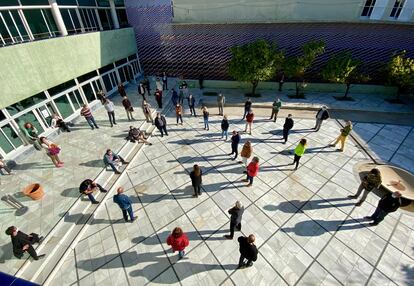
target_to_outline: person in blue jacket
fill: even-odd
[[[123,194],[124,190],[123,186],[117,189],[117,193],[113,198],[114,203],[118,204],[122,211],[123,215],[125,221],[128,222],[128,216],[129,214],[130,222],[133,222],[135,219],[132,207],[132,202],[130,198],[127,195]]]

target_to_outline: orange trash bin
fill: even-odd
[[[27,196],[28,196],[34,200],[40,200],[44,195],[44,191],[43,187],[39,184],[38,183],[34,183],[27,186],[23,189],[23,194]]]

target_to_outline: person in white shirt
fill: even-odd
[[[106,110],[108,114],[109,121],[111,125],[112,128],[115,123],[116,126],[115,114],[114,110],[114,106],[113,102],[108,99],[107,98],[104,104],[104,107]]]

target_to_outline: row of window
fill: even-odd
[[[109,7],[109,0],[57,0],[57,4],[60,5],[67,5],[86,6],[90,6]],[[48,0],[1,0],[0,2],[0,6],[23,6],[44,5],[49,5],[49,4]],[[115,6],[122,7],[124,7],[124,0],[114,0]]]
[[[6,10],[0,11],[0,45],[3,46],[32,40],[29,35],[32,34],[34,40],[56,37],[59,33],[57,26],[52,15],[51,9],[25,9],[21,10]],[[63,20],[69,34],[74,34],[91,31],[107,30],[114,29],[114,26],[109,8],[77,8],[66,9],[62,8],[60,9]],[[129,26],[125,9],[121,8],[116,10],[119,24],[121,28]],[[26,27],[24,23],[28,23]]]
[[[25,141],[21,131],[23,125],[27,122],[31,122],[41,134],[50,128],[52,114],[56,113],[65,119],[72,116],[81,108],[83,104],[92,102],[96,99],[96,95],[98,91],[102,90],[109,94],[117,90],[117,86],[119,82],[126,82],[135,78],[140,72],[136,54],[129,56],[129,57],[83,75],[25,99],[0,110],[0,155],[3,157],[22,147]]]
[[[395,0],[394,4],[389,16],[391,18],[398,19],[398,18],[400,15],[402,10],[405,3],[405,0]],[[366,0],[365,5],[362,11],[361,16],[364,17],[370,17],[374,8],[375,4],[376,4],[376,0]]]

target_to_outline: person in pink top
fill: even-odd
[[[251,187],[253,183],[253,179],[256,175],[257,176],[259,169],[259,158],[254,156],[252,160],[247,167],[247,178],[242,181],[246,182],[250,182],[249,183],[247,186],[247,187]]]
[[[171,246],[173,252],[178,251],[180,260],[185,254],[185,249],[189,244],[189,240],[187,236],[180,227],[175,227],[171,234],[168,236],[167,241],[167,245]]]

